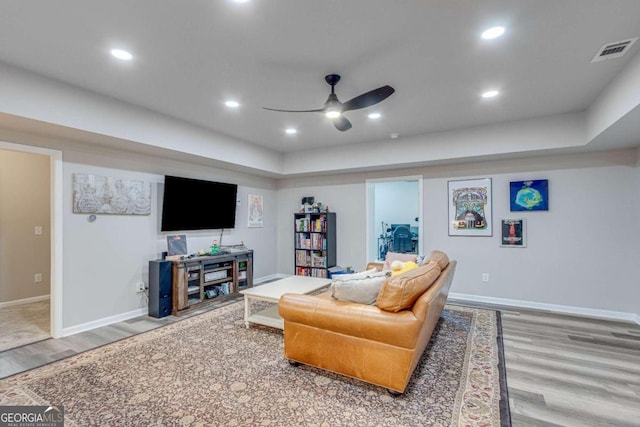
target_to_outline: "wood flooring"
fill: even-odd
[[[522,310],[504,311],[502,313],[503,336],[512,422],[514,426],[640,426],[640,326],[634,323],[615,322],[566,316],[544,312]]]
[[[512,426],[640,426],[640,326],[634,323],[613,322],[587,318],[567,316],[541,311],[501,308],[503,336]],[[5,377],[102,345],[182,319],[171,316],[161,319],[142,317],[56,340],[51,339],[0,353],[0,377]]]

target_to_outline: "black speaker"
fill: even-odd
[[[172,281],[173,271],[172,267],[173,263],[171,261],[159,260],[149,261],[149,316],[159,318],[167,316],[171,314],[172,306]]]

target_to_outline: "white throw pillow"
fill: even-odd
[[[331,282],[332,298],[339,300],[371,305],[375,304],[379,291],[390,273],[387,271],[378,272],[376,271],[365,275],[359,273],[355,275],[357,277],[346,278],[342,276],[355,276],[353,275],[339,275]]]

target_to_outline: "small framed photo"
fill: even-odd
[[[526,248],[526,219],[501,219],[501,240],[500,247],[521,248]]]
[[[263,196],[259,195],[248,195],[248,228],[259,228],[263,227]]]
[[[492,236],[492,209],[491,178],[449,181],[448,186],[449,236]]]
[[[542,180],[514,181],[510,182],[510,211],[549,211],[548,179]]]

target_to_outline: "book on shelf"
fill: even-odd
[[[327,258],[322,253],[318,254],[314,253],[311,257],[311,265],[312,267],[325,268],[327,267]]]
[[[297,248],[304,249],[311,249],[312,245],[312,239],[309,238],[307,234],[301,233],[297,233],[296,238],[297,242],[296,244]]]
[[[324,269],[313,268],[311,272],[311,276],[316,277],[323,278],[327,278],[327,271],[328,270]]]
[[[296,220],[296,231],[299,232],[306,232],[310,231],[310,220],[307,218],[300,218]]]
[[[296,250],[296,265],[301,266],[306,266],[310,265],[310,258],[311,260],[309,253],[305,250]]]
[[[310,276],[311,274],[310,268],[304,267],[297,267],[296,271],[296,275],[305,276]]]
[[[323,216],[319,218],[312,221],[311,229],[315,232],[326,232],[326,218]]]
[[[324,235],[320,234],[312,234],[311,237],[310,247],[311,249],[320,250],[326,250],[326,239]]]

